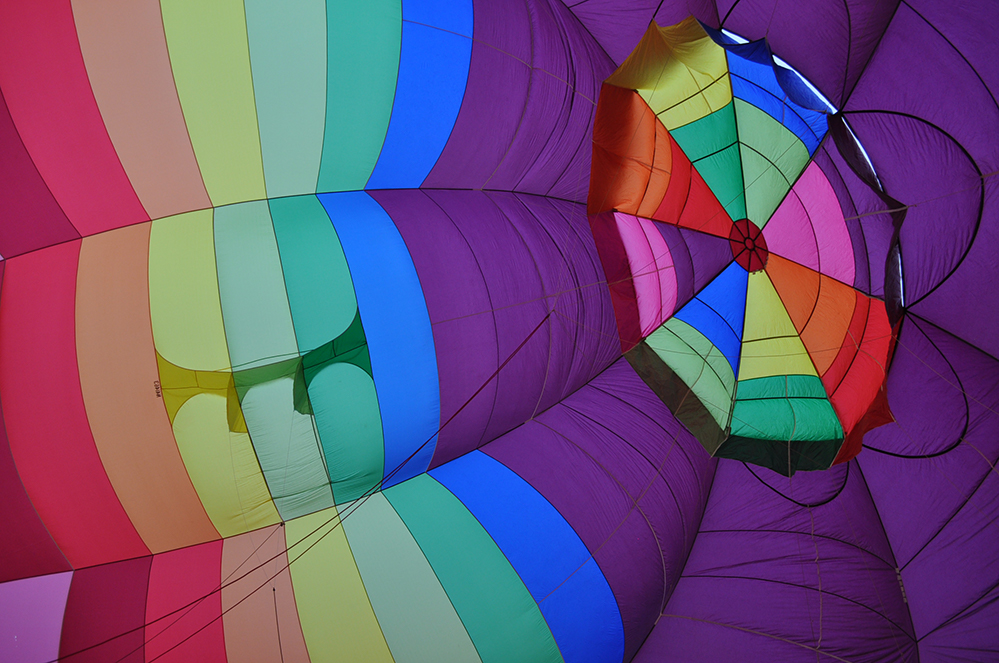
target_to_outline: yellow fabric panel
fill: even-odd
[[[310,658],[314,663],[340,661],[389,662],[393,660],[365,590],[343,529],[339,524],[336,507],[332,507],[309,515],[288,521],[285,530],[298,611]],[[303,555],[303,551],[317,541],[316,545]]]
[[[727,105],[732,99],[731,85],[729,80],[725,50],[713,42],[694,18],[690,17],[677,25],[661,28],[652,22],[638,46],[619,68],[607,79],[607,83],[627,89],[634,89],[642,96],[666,128],[672,130],[701,118]]]
[[[215,0],[211,2],[198,2],[190,0],[161,0],[163,23],[172,70],[188,131],[205,185],[214,206],[265,198],[264,178],[243,0]]]
[[[206,371],[228,370],[230,366],[218,290],[214,243],[212,210],[201,210],[153,221],[149,242],[149,301],[154,341],[157,352],[170,363],[188,369]]]
[[[779,375],[817,375],[814,365],[805,348],[792,321],[766,272],[761,270],[749,274],[742,348],[739,369],[739,380]]]
[[[212,522],[224,538],[279,522],[280,518],[270,495],[248,434],[230,431],[227,398],[213,393],[202,393],[191,396],[177,412],[173,423],[174,435],[191,480]]]

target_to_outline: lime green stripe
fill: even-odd
[[[425,473],[393,487],[384,493],[413,535],[444,587],[484,663],[508,663],[514,661],[562,661],[558,648],[537,605],[519,577],[488,534],[456,497]]]
[[[337,526],[336,509],[329,509],[286,522],[285,533],[297,608],[310,659],[316,663],[328,661],[362,661],[374,663],[393,660],[370,603],[342,527]],[[314,547],[305,552],[315,542]]]
[[[743,100],[734,99],[741,153],[745,189],[747,217],[760,227],[764,226],[790,189],[791,185],[806,166],[810,158],[806,147],[798,137],[768,114]]]
[[[206,3],[187,0],[162,0],[161,5],[165,32],[174,77],[191,140],[213,206],[264,198],[265,194],[261,156],[243,5],[241,0],[219,0]]]
[[[375,167],[388,127],[394,98],[401,48],[402,15],[400,0],[373,0],[361,3],[350,0],[327,0],[326,18],[328,49],[326,119],[318,192],[362,190]]]
[[[436,575],[409,531],[396,512],[382,494],[374,494],[342,522],[369,598],[393,656],[400,661],[426,661],[462,663],[478,661],[479,657],[463,625]]]
[[[645,341],[691,390],[698,398],[723,430],[727,427],[735,386],[735,377],[731,364],[717,348],[701,333],[682,320],[673,318],[648,337]]]
[[[356,315],[357,307],[352,280],[340,242],[325,209],[314,195],[269,200],[299,350],[303,354],[335,339],[347,329]]]
[[[149,254],[149,293],[152,328],[157,352],[173,364],[192,370],[227,370],[230,364],[223,325],[217,280],[212,210],[202,210],[157,220],[152,223]]]
[[[245,0],[246,19],[267,196],[273,197],[315,192],[321,159],[326,107],[326,21],[324,0],[287,0],[277,3],[266,0]]]

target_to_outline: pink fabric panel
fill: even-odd
[[[196,661],[207,663],[226,663],[226,658],[221,609],[221,590],[222,541],[218,540],[154,556],[150,573],[146,610],[146,630],[145,661],[155,660],[165,663]],[[195,601],[192,607],[183,607]]]
[[[0,3],[0,83],[11,115],[25,146],[43,178],[76,229],[84,236],[149,219],[129,181],[109,138],[90,86],[76,33],[70,0],[37,1],[33,0],[7,0]]]
[[[816,237],[807,212],[795,188],[791,190],[763,229],[763,235],[766,241],[768,251],[781,257],[817,271],[819,267],[819,255]]]
[[[615,219],[626,253],[636,293],[642,337],[648,336],[672,314],[676,301],[676,278],[669,249],[661,233],[656,229],[653,221],[617,212]]]
[[[6,263],[3,288],[0,294],[0,391],[11,452],[27,493],[51,535],[73,567],[77,568],[146,555],[150,552],[142,542],[114,492],[97,451],[84,406],[77,362],[75,328],[76,278],[81,239],[12,258]]]
[[[52,660],[58,657],[61,630],[72,573],[66,572],[0,584],[0,660],[9,663],[35,663]]]

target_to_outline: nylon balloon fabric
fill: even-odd
[[[0,660],[21,662],[564,661],[985,661],[999,659],[999,482],[999,346],[995,268],[999,77],[991,32],[999,14],[992,3],[887,2],[439,0],[140,1],[14,0],[0,4],[0,514]]]

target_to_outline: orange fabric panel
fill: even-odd
[[[854,316],[857,294],[852,288],[796,263],[771,254],[766,269],[805,346],[809,353],[819,375],[823,375],[834,363],[847,336],[847,332]]]
[[[150,551],[157,553],[219,538],[195,491],[175,442],[163,402],[151,329],[147,285],[150,222],[85,238],[80,252],[76,298],[76,346],[82,391],[88,419],[101,461],[115,491],[133,525]]]
[[[223,540],[221,581],[226,585],[222,591],[223,622],[227,657],[229,661],[297,661],[306,662],[310,660],[300,623],[292,585],[283,525],[274,525]],[[305,546],[300,546],[292,551],[293,557],[302,553]]]
[[[655,213],[664,197],[671,182],[671,175],[674,151],[674,143],[666,128],[656,119],[655,126],[655,142],[650,177],[643,199],[639,207],[637,215],[643,217],[649,218]]]
[[[593,149],[590,186],[587,202],[587,211],[589,215],[613,209],[636,215],[648,188],[656,147],[657,126],[661,126],[645,102],[636,92],[605,84],[600,93],[594,125]]]

